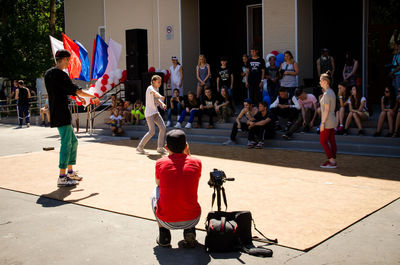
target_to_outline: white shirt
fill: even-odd
[[[171,83],[171,89],[172,91],[175,89],[179,89],[180,93],[180,96],[183,96],[183,91],[182,84],[180,87],[181,77],[181,72],[180,74],[181,65],[177,65],[175,69],[174,70],[174,66],[171,66],[170,69],[171,77],[170,75]]]
[[[115,116],[116,115],[112,115],[109,117],[110,119],[115,121],[117,126],[120,126],[120,123],[122,119],[121,115]]]
[[[147,88],[146,93],[146,104],[145,113],[145,117],[149,117],[153,115],[158,113],[157,105],[155,95],[150,93],[153,93],[159,94],[157,90],[151,85]]]
[[[366,98],[364,97],[362,97],[360,101],[360,105],[362,102],[365,102],[362,112],[364,112],[368,111],[367,107]],[[351,104],[351,99],[349,96],[349,99],[347,101],[348,104]]]

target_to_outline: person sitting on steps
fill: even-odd
[[[252,148],[261,149],[264,147],[264,139],[269,139],[274,138],[275,134],[274,125],[275,120],[276,122],[276,116],[272,112],[268,111],[268,103],[262,101],[259,105],[257,114],[254,117],[254,121],[250,121],[249,123],[248,146],[248,148]]]
[[[182,128],[182,123],[184,120],[186,115],[190,115],[190,117],[187,124],[186,124],[185,128],[188,129],[192,128],[192,124],[196,115],[198,115],[199,111],[199,100],[198,100],[193,92],[189,92],[187,97],[188,98],[184,100],[184,104],[183,109],[179,117],[179,119],[176,125],[175,124],[175,128]]]
[[[277,117],[279,117],[283,118],[287,120],[287,128],[285,129],[289,130],[289,129],[292,124],[297,118],[299,113],[300,107],[297,99],[294,95],[292,98],[289,98],[289,94],[287,88],[283,87],[282,86],[279,90],[279,94],[276,100],[271,104],[270,109],[273,114]],[[275,123],[276,128],[279,129],[280,127],[280,123],[278,119],[277,119]]]
[[[244,100],[243,106],[244,106],[234,122],[229,140],[223,143],[223,145],[227,145],[236,144],[236,136],[239,130],[240,131],[249,131],[249,125],[251,121],[254,121],[254,117],[257,113],[258,112],[258,108],[254,106],[252,100],[248,98]],[[246,119],[243,122],[242,119]]]

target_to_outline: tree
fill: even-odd
[[[0,76],[12,79],[22,79],[34,81],[38,77],[42,76],[45,70],[54,65],[49,40],[49,34],[61,40],[61,34],[64,29],[64,2],[60,0],[0,0],[0,35]]]

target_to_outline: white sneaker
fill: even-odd
[[[187,123],[185,127],[187,129],[193,128],[192,127],[191,123]]]
[[[179,123],[178,121],[174,127],[175,128],[182,128],[180,121]]]
[[[143,148],[139,147],[138,148],[137,146],[136,151],[141,154],[145,154],[145,150]]]
[[[167,121],[166,126],[166,127],[170,127],[171,126],[171,122],[169,121]]]
[[[27,127],[29,128],[30,127],[30,123],[27,123]]]
[[[61,178],[60,177],[58,178],[57,185],[59,187],[68,187],[75,186],[80,183],[76,182],[78,181],[73,180],[66,176]]]
[[[236,144],[236,142],[231,140],[230,138],[229,140],[226,140],[228,141],[221,143],[224,145],[232,145]]]
[[[163,154],[167,153],[167,150],[165,148],[161,147],[159,147],[158,149],[157,147],[157,152],[161,154]]]
[[[79,176],[77,172],[78,171],[73,171],[73,172],[72,174],[68,173],[67,172],[67,177],[71,179],[72,180],[80,181],[84,178],[80,176]]]

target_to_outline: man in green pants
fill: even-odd
[[[84,92],[77,86],[73,84],[67,73],[63,71],[65,69],[69,67],[71,54],[68,50],[61,49],[56,52],[56,66],[46,71],[44,78],[49,101],[49,107],[51,120],[50,123],[51,127],[57,127],[61,138],[61,144],[59,162],[60,173],[57,183],[58,187],[76,186],[81,179],[72,168],[76,163],[76,156],[78,143],[73,131],[71,123],[71,115],[68,106],[68,97],[69,95],[81,97],[87,97],[92,98],[95,104],[99,104],[99,99],[94,96]],[[67,168],[69,172],[65,172]]]

